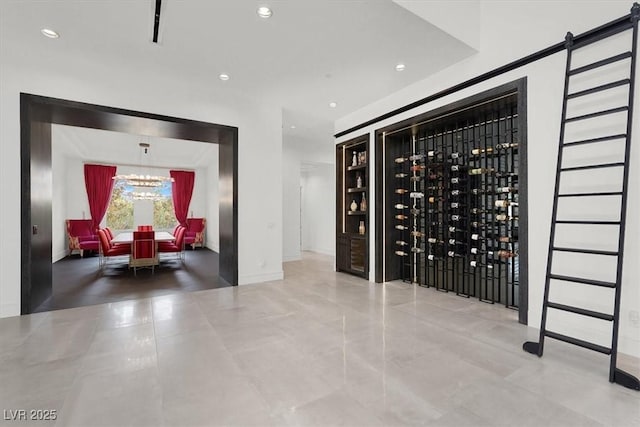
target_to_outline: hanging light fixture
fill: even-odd
[[[114,180],[123,180],[127,185],[138,188],[156,188],[161,186],[166,182],[175,182],[172,177],[154,175],[144,174],[130,174],[126,175],[120,174],[113,177]],[[149,154],[150,144],[148,143],[139,143],[141,151],[141,167],[143,162],[143,158],[147,158]],[[154,193],[146,193],[147,195]],[[135,192],[131,194],[135,194]]]

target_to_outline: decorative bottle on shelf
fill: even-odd
[[[359,233],[360,235],[364,235],[366,230],[365,229],[365,225],[364,221],[360,221],[359,226]]]
[[[357,175],[356,184],[357,188],[361,188],[362,186],[362,178],[360,174]]]
[[[358,161],[357,154],[354,150],[353,155],[352,162],[352,166],[356,166],[358,165]]]
[[[355,200],[355,198],[350,205],[350,208],[352,212],[353,212],[357,211],[358,205]]]
[[[367,205],[366,196],[364,192],[362,195],[362,199],[360,205],[360,210],[364,212],[365,211],[367,210]]]

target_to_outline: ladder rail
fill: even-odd
[[[618,246],[618,258],[616,274],[616,286],[611,351],[609,381],[616,382],[616,374],[620,371],[616,368],[617,360],[617,352],[619,333],[620,308],[622,289],[623,259],[625,240],[628,189],[630,162],[631,140],[635,83],[638,29],[638,21],[640,18],[640,5],[635,2],[631,10],[631,15],[630,20],[633,26],[632,31],[632,42],[630,72],[630,78],[628,99],[627,122],[623,176],[622,189],[622,199],[620,215],[620,222]]]

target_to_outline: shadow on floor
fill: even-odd
[[[98,255],[91,255],[80,258],[77,254],[67,257],[53,264],[53,295],[33,312],[39,312],[151,297],[185,291],[194,291],[231,286],[225,280],[219,277],[219,257],[217,253],[205,248],[185,251],[185,263],[172,259],[162,260],[153,273],[150,269],[137,269],[137,275],[127,267],[128,257],[113,260],[101,271],[98,266]]]

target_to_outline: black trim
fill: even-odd
[[[155,3],[154,23],[153,38],[153,42],[156,43],[158,42],[159,29],[161,12],[161,6],[162,0],[156,0]]]
[[[336,133],[333,137],[338,138],[366,127],[408,111],[443,97],[447,96],[485,81],[529,64],[559,52],[565,50],[565,40],[485,73],[426,97],[404,106],[391,111],[343,131]],[[622,31],[629,28],[629,20],[632,14],[629,14],[598,27],[573,37],[574,43],[586,43],[593,39],[598,39],[609,35],[613,32]]]

